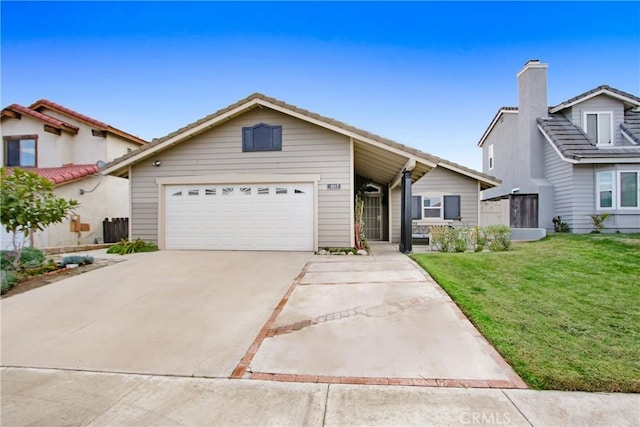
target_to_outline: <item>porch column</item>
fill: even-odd
[[[412,193],[411,189],[412,179],[411,181],[412,171],[404,169],[402,176],[401,191],[402,196],[401,201],[401,240],[399,250],[404,253],[410,253],[412,250]]]

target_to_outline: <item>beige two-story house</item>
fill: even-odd
[[[73,217],[33,235],[27,243],[41,248],[94,243],[103,241],[102,221],[106,218],[129,217],[129,186],[127,180],[112,176],[102,176],[99,172],[98,162],[106,163],[137,149],[146,144],[144,140],[107,124],[45,99],[41,99],[29,106],[12,104],[1,110],[1,130],[3,145],[0,155],[1,165],[9,168],[18,167],[33,171],[55,183],[55,192],[59,197],[78,200],[80,204]],[[4,250],[11,245],[11,239],[3,229],[1,246]],[[82,231],[72,231],[71,221],[82,225]]]

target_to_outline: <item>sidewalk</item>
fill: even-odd
[[[640,395],[518,390],[445,388],[297,383],[266,381],[169,377],[22,368],[2,368],[0,375],[2,381],[1,422],[3,426],[48,425],[121,426],[145,425],[162,426],[185,425],[193,426],[280,425],[311,426],[396,425],[463,426],[473,425],[548,426],[582,425],[595,426],[640,426]]]

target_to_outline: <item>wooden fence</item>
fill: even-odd
[[[104,243],[116,243],[123,239],[128,239],[129,235],[128,231],[129,229],[129,218],[112,218],[110,221],[108,217],[103,222],[103,239]]]

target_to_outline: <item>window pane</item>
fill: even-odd
[[[440,218],[440,209],[426,208],[424,210],[424,217],[427,218]]]
[[[638,179],[637,172],[620,172],[620,207],[638,207]]]
[[[600,194],[600,207],[603,208],[611,208],[612,206],[612,191],[602,191],[598,194]]]
[[[599,180],[600,189],[611,189],[612,187],[611,188],[613,181],[613,173],[611,172],[602,172],[598,174]]]
[[[6,166],[20,166],[20,141],[16,140],[12,141],[7,141],[7,153]]]
[[[30,167],[36,167],[36,142],[32,138],[28,140],[22,140],[20,144],[21,148],[21,166]]]
[[[439,197],[425,197],[423,200],[423,207],[427,208],[428,207],[438,207],[438,209],[441,205],[441,198]]]
[[[587,114],[586,117],[586,132],[590,140],[597,143],[598,128],[596,127],[598,126],[597,121],[597,115],[595,114]]]
[[[612,144],[611,137],[611,114],[607,113],[599,114],[598,127],[598,144]]]

